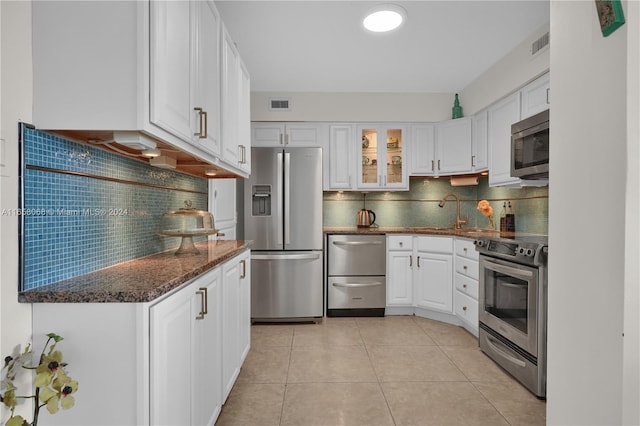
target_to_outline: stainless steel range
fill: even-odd
[[[547,284],[547,263],[548,241],[547,236],[535,236],[514,234],[514,238],[480,237],[474,243],[480,255],[479,266],[480,270],[479,309],[479,342],[481,350],[511,374],[539,398],[546,398]]]

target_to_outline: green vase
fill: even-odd
[[[455,94],[454,107],[453,105],[452,112],[452,118],[454,119],[463,117],[462,107],[460,105],[458,94]]]

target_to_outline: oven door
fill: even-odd
[[[535,357],[538,355],[538,333],[537,329],[538,321],[538,269],[487,256],[481,254],[479,263],[480,269],[479,310],[479,321]]]

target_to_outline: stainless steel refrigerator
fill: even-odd
[[[245,240],[253,240],[251,260],[251,313],[253,321],[316,320],[323,316],[323,248],[322,213],[322,148],[252,148],[252,169],[250,178],[244,182]]]

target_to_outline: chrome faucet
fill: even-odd
[[[445,204],[448,197],[453,197],[456,201],[456,214],[455,229],[461,229],[463,224],[464,225],[468,223],[468,216],[465,220],[460,217],[460,202],[459,198],[456,194],[452,193],[448,193],[440,200],[439,205],[440,208],[443,208]]]

